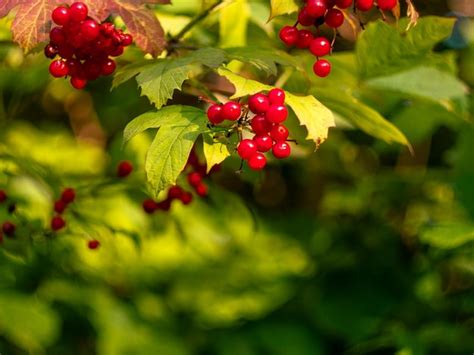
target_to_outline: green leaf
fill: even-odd
[[[285,91],[286,95],[286,101],[296,115],[300,123],[306,127],[308,131],[307,139],[311,139],[318,145],[322,143],[327,137],[329,128],[335,126],[334,117],[331,111],[322,104],[313,96],[297,96]],[[236,91],[232,98],[237,98],[253,94],[262,91],[270,91],[273,87],[259,83],[259,82],[242,77],[224,68],[219,68],[218,73],[227,78],[235,87]]]
[[[231,154],[227,145],[219,141],[214,138],[209,134],[205,134],[204,136],[203,150],[204,154],[207,164],[207,172],[209,172],[214,166],[219,164],[223,162],[226,158],[230,156]]]
[[[149,66],[156,64],[156,61],[148,60],[141,60],[143,61],[138,61],[123,67],[118,68],[114,76],[112,83],[112,88],[115,88],[127,81],[138,75],[142,71],[146,69]]]
[[[234,0],[232,3],[222,9],[219,14],[219,27],[220,47],[224,48],[234,46],[246,46],[247,32],[249,17],[249,6],[246,0]]]
[[[271,0],[271,12],[269,20],[273,19],[274,17],[295,12],[299,10],[300,4],[295,0]]]
[[[179,175],[184,168],[192,148],[199,135],[206,129],[208,121],[205,112],[199,109],[192,107],[183,107],[176,121],[172,121],[168,124],[161,126],[154,139],[148,151],[145,165],[148,181],[152,187],[153,193],[157,196],[159,192],[174,184]]]
[[[474,242],[474,226],[469,224],[455,223],[446,223],[426,230],[421,236],[421,240],[435,247],[443,249],[453,249],[461,246],[469,242]]]

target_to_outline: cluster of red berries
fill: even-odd
[[[88,16],[88,8],[83,2],[75,2],[70,7],[60,6],[54,9],[52,13],[52,20],[57,26],[52,28],[50,32],[50,42],[44,49],[44,53],[47,58],[54,59],[58,54],[61,58],[51,62],[49,69],[50,74],[57,78],[71,76],[71,86],[77,89],[83,89],[89,81],[95,80],[101,76],[111,75],[116,70],[116,62],[110,58],[120,56],[123,52],[125,47],[131,45],[133,41],[131,34],[124,34],[121,29],[116,29],[112,23],[108,22],[99,23]]]
[[[50,226],[53,231],[58,231],[62,229],[66,226],[66,220],[61,216],[65,211],[70,204],[75,201],[76,195],[76,191],[72,188],[65,188],[62,192],[60,198],[54,202],[54,211],[57,213],[51,220]]]
[[[305,0],[305,5],[300,11],[298,15],[298,22],[293,26],[285,26],[280,30],[279,37],[287,46],[295,46],[301,49],[308,49],[317,59],[313,66],[313,70],[316,75],[320,77],[325,77],[329,75],[331,71],[331,65],[329,61],[321,58],[331,53],[333,45],[326,37],[319,35],[319,26],[325,24],[329,27],[335,29],[341,26],[344,22],[344,14],[340,9],[346,9],[353,6],[354,10],[368,11],[375,6],[375,0]],[[380,10],[385,11],[392,10],[397,4],[399,0],[377,0],[377,6]],[[298,24],[305,26],[315,26],[318,34],[315,36],[310,30],[297,28]]]
[[[266,166],[267,160],[264,154],[271,150],[275,158],[280,159],[287,158],[291,153],[291,148],[287,141],[289,134],[288,130],[282,123],[288,118],[288,111],[285,105],[285,94],[283,90],[276,88],[269,91],[267,95],[263,93],[257,93],[249,97],[248,102],[248,107],[243,110],[241,104],[237,102],[229,102],[223,105],[219,104],[214,104],[209,107],[207,114],[209,121],[214,124],[222,122],[222,117],[233,120],[239,120],[239,125],[243,126],[255,134],[252,139],[243,139],[238,143],[237,152],[242,159],[247,161],[249,167],[253,170],[261,170]],[[255,115],[249,118],[249,111]]]

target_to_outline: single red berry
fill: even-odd
[[[317,37],[312,40],[309,47],[310,52],[314,55],[318,57],[320,57],[325,56],[329,54],[331,50],[331,45],[328,39],[324,37]]]
[[[90,240],[88,243],[88,248],[92,250],[98,249],[100,246],[100,242],[97,240]]]
[[[65,62],[61,60],[56,60],[52,62],[51,63],[49,67],[49,71],[52,76],[58,78],[66,76],[68,73],[68,68]]]
[[[179,186],[176,185],[171,187],[170,188],[168,191],[168,196],[167,198],[172,200],[176,199],[180,199],[184,192],[182,188]]]
[[[129,161],[122,161],[118,164],[117,169],[117,176],[120,178],[124,178],[131,174],[131,173],[133,170],[133,164]]]
[[[336,0],[335,3],[336,6],[342,9],[344,9],[349,8],[352,4],[353,0]]]
[[[289,132],[287,128],[283,125],[276,125],[271,129],[270,134],[270,136],[277,142],[282,142],[286,141],[289,135]]]
[[[266,112],[270,106],[270,104],[269,100],[267,96],[261,93],[258,93],[251,96],[250,97],[248,101],[249,108],[252,112],[257,114]]]
[[[126,46],[130,46],[133,42],[133,37],[129,34],[124,34],[122,37],[122,45],[126,47]]]
[[[187,178],[190,185],[194,187],[199,186],[197,185],[201,184],[202,180],[201,174],[200,174],[197,172],[191,172],[188,176]]]
[[[278,88],[273,88],[275,89],[270,90],[268,94],[268,97],[271,105],[283,105],[285,101],[285,93],[283,90]]]
[[[192,202],[193,196],[190,192],[183,192],[183,193],[180,198],[181,202],[185,205],[189,205]]]
[[[357,9],[361,11],[369,11],[374,5],[374,0],[355,0],[355,4]]]
[[[73,87],[78,90],[82,90],[87,84],[87,80],[85,79],[83,79],[77,76],[72,76],[70,80],[72,87]]]
[[[65,220],[60,216],[54,216],[51,220],[51,229],[54,231],[58,231],[64,228],[66,224]]]
[[[283,43],[284,43],[288,46],[292,46],[296,44],[298,37],[298,29],[294,27],[290,26],[284,26],[280,31],[279,33],[279,37]]]
[[[90,41],[96,39],[100,33],[100,29],[99,25],[96,21],[92,20],[85,20],[81,25],[81,33],[84,37],[85,39]]]
[[[59,46],[58,48],[58,52],[61,57],[65,59],[72,59],[75,54],[75,49],[70,45],[65,43],[65,44]]]
[[[288,116],[288,112],[287,108],[283,105],[272,105],[266,113],[265,118],[269,121],[273,123],[278,124],[286,120],[287,116]]]
[[[224,104],[222,111],[222,116],[227,120],[234,121],[239,119],[241,115],[241,107],[239,103],[230,101]]]
[[[55,200],[54,207],[54,211],[59,214],[62,214],[65,210],[67,206],[67,205],[64,201],[60,200],[56,201]]]
[[[258,171],[258,170],[262,170],[266,165],[267,160],[264,154],[259,152],[257,152],[251,156],[248,161],[248,165],[250,169]]]
[[[266,152],[272,149],[273,143],[273,142],[272,138],[268,135],[257,135],[252,138],[255,143],[259,152]]]
[[[102,63],[101,68],[101,74],[105,76],[109,76],[110,75],[114,72],[116,68],[116,64],[114,60],[112,59],[107,59]]]
[[[340,27],[344,22],[344,16],[343,12],[337,9],[329,9],[325,17],[325,22],[329,27],[336,28]]]
[[[245,160],[249,159],[253,154],[257,152],[257,146],[254,141],[253,141],[249,139],[245,139],[241,141],[240,142],[237,148],[237,152],[240,157]]]
[[[296,43],[296,46],[301,49],[303,49],[308,48],[310,44],[313,39],[313,35],[310,31],[306,30],[299,30],[298,33],[298,39]]]
[[[330,62],[324,59],[318,59],[313,66],[313,70],[316,75],[320,77],[326,77],[330,74],[331,70],[331,66]]]
[[[208,186],[203,183],[202,183],[197,186],[196,186],[195,190],[198,195],[198,196],[202,197],[206,197],[208,194]]]
[[[224,121],[224,118],[222,112],[223,108],[222,105],[218,104],[213,104],[208,108],[207,112],[207,116],[209,120],[212,124],[218,124]]]
[[[69,10],[67,7],[61,6],[56,8],[55,8],[52,13],[52,19],[54,23],[61,26],[66,25],[69,21]]]
[[[114,33],[115,29],[115,26],[110,22],[105,22],[100,25],[100,29],[101,33],[105,35],[110,36]]]
[[[389,11],[395,8],[397,4],[398,0],[377,0],[377,4],[380,9],[381,10],[385,11]]]
[[[173,202],[169,199],[166,199],[158,203],[157,204],[157,210],[168,211],[169,211],[171,207],[171,202]]]
[[[291,148],[289,144],[285,142],[278,142],[273,146],[272,151],[273,154],[276,158],[281,159],[287,158],[291,153]]]
[[[3,201],[7,200],[8,196],[5,190],[1,189],[0,190],[0,203],[5,202]]]
[[[52,59],[54,59],[58,53],[58,48],[51,44],[48,44],[44,49],[44,54],[47,58]]]
[[[5,235],[9,237],[13,237],[15,233],[16,227],[17,226],[13,223],[9,221],[5,221],[2,226],[2,230]]]
[[[75,22],[80,22],[86,20],[86,19],[88,15],[88,9],[86,5],[84,3],[80,2],[75,2],[70,6],[69,11],[70,20],[74,21]]]
[[[67,188],[65,189],[64,189],[61,195],[61,202],[62,200],[65,204],[69,204],[72,203],[75,199],[76,197],[76,193],[74,189],[72,188]]]
[[[123,54],[124,50],[124,47],[120,45],[118,46],[113,47],[111,51],[110,50],[110,55],[114,57],[117,57]]]
[[[324,0],[308,0],[306,3],[306,11],[311,17],[315,18],[319,17],[324,16],[327,10],[327,5]]]
[[[265,134],[269,132],[273,124],[266,119],[264,115],[256,115],[251,121],[251,127],[255,134],[260,135]]]
[[[157,203],[153,200],[151,199],[147,199],[143,201],[142,206],[144,211],[148,214],[152,214],[158,207]]]
[[[50,37],[50,40],[51,44],[56,45],[61,45],[65,43],[66,41],[66,36],[62,28],[58,27],[54,27],[56,28],[51,29],[49,37]]]
[[[102,69],[100,63],[92,59],[88,59],[84,62],[83,67],[85,79],[92,81],[97,79],[101,74]]]
[[[298,21],[301,25],[306,26],[311,26],[313,23],[315,19],[315,18],[308,14],[308,13],[305,6],[299,13],[298,16]]]

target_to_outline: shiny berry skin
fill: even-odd
[[[114,60],[109,58],[110,59],[106,59],[105,62],[102,63],[101,68],[101,74],[104,76],[108,76],[114,73],[114,72],[116,68],[116,64]]]
[[[344,15],[341,10],[335,9],[329,9],[325,17],[325,22],[329,27],[336,28],[340,27],[344,22]]]
[[[129,161],[123,161],[119,163],[117,167],[117,176],[120,178],[124,178],[130,175],[133,170],[133,164]]]
[[[265,152],[270,151],[273,145],[273,141],[272,138],[268,135],[258,135],[253,137],[253,140],[255,143],[259,152]]]
[[[268,121],[267,120],[264,115],[256,115],[251,121],[251,127],[255,134],[260,135],[268,133],[272,127],[272,123]]]
[[[142,206],[143,210],[148,214],[152,214],[153,213],[158,209],[158,205],[157,204],[154,200],[150,199],[147,199],[143,201]]]
[[[245,160],[249,159],[253,154],[257,152],[257,147],[256,143],[252,140],[248,139],[243,139],[239,144],[237,148],[237,152],[240,157]]]
[[[208,186],[203,183],[202,183],[197,186],[196,186],[195,190],[198,196],[202,197],[206,197],[208,194]]]
[[[275,89],[270,90],[268,94],[268,97],[271,105],[283,105],[285,101],[285,92],[282,90],[278,88],[273,88]]]
[[[258,171],[258,170],[262,170],[266,165],[267,160],[266,159],[265,155],[263,153],[257,152],[250,157],[248,161],[248,165],[250,169]]]
[[[49,71],[52,76],[57,78],[64,77],[68,74],[68,68],[65,62],[61,60],[56,60],[52,62],[51,63],[49,67]]]
[[[311,17],[315,18],[319,17],[324,16],[327,10],[327,6],[324,0],[308,0],[306,3],[306,11]]]
[[[279,35],[279,37],[283,43],[284,43],[288,46],[292,46],[295,45],[298,39],[298,29],[294,27],[290,26],[285,26],[280,30]]]
[[[318,59],[313,66],[313,70],[316,75],[320,77],[326,77],[330,74],[331,70],[331,63],[324,59]]]
[[[331,45],[328,39],[324,37],[315,37],[311,42],[309,48],[310,52],[314,55],[318,57],[320,57],[325,56],[329,54],[331,50]]]
[[[2,226],[2,230],[5,235],[9,237],[13,237],[15,233],[16,227],[17,226],[13,223],[9,221],[5,221]]]
[[[52,13],[52,19],[55,24],[62,26],[68,23],[69,21],[69,9],[63,6],[62,6],[55,8]]]
[[[249,108],[252,112],[257,114],[266,112],[270,106],[269,98],[265,95],[260,93],[256,93],[258,94],[255,94],[250,97],[248,102]]]
[[[288,111],[286,107],[283,105],[272,105],[266,113],[265,116],[268,121],[277,124],[282,122],[285,121],[288,115]]]
[[[283,159],[288,157],[291,153],[291,148],[289,144],[285,142],[278,142],[273,146],[272,151],[273,155],[278,159]]]
[[[377,4],[380,9],[381,10],[385,11],[389,11],[396,7],[398,0],[378,0],[377,3]]]
[[[115,29],[115,27],[112,23],[108,22],[105,22],[100,25],[100,29],[101,33],[105,35],[110,36],[114,33]]]
[[[170,188],[168,191],[168,199],[174,200],[176,199],[180,199],[184,191],[183,191],[181,187],[175,185],[175,186],[170,187]]]
[[[355,0],[355,4],[357,9],[361,11],[369,11],[374,5],[374,0]]]
[[[84,37],[85,39],[89,40],[93,40],[97,38],[100,32],[100,28],[98,23],[96,21],[92,20],[85,20],[81,25],[81,33]]]
[[[180,198],[181,202],[185,205],[189,205],[192,202],[193,196],[190,192],[183,192],[183,193]]]
[[[296,43],[296,47],[303,49],[308,48],[310,44],[313,39],[313,36],[311,32],[307,30],[299,30],[298,33],[298,39]]]
[[[56,201],[55,200],[54,207],[54,211],[59,214],[62,214],[65,210],[67,206],[67,205],[64,201],[60,200]]]
[[[64,32],[61,28],[57,27],[56,27],[51,30],[49,35],[51,43],[51,44],[55,45],[59,45],[64,44],[66,40],[66,36]]]
[[[125,46],[130,46],[133,42],[133,37],[129,34],[124,34],[122,37],[122,45]]]
[[[315,19],[315,18],[309,15],[305,7],[299,12],[298,17],[298,21],[301,25],[306,26],[311,26],[313,23]]]
[[[95,250],[99,248],[100,246],[100,242],[97,240],[92,240],[88,242],[88,248],[91,250]]]
[[[197,172],[191,172],[188,176],[188,182],[191,186],[195,187],[202,183],[202,179],[201,175]]]
[[[50,44],[48,44],[44,49],[44,54],[47,58],[52,59],[54,59],[56,56],[58,52],[57,48],[54,46]]]
[[[235,121],[239,119],[241,115],[241,107],[239,103],[235,102],[228,102],[224,104],[222,111],[222,115],[225,120]]]
[[[72,188],[68,188],[64,189],[61,195],[61,201],[62,201],[67,204],[73,203],[72,202],[75,200],[76,196],[75,190]]]
[[[1,203],[7,200],[8,196],[6,192],[4,190],[0,189],[0,203]]]
[[[271,138],[277,142],[283,142],[287,140],[289,135],[289,132],[287,128],[283,125],[276,125],[271,129],[270,134]]]
[[[66,223],[64,219],[60,216],[55,216],[51,219],[51,223],[50,223],[52,231],[58,231],[62,229],[66,226]]]
[[[69,11],[70,20],[76,22],[85,21],[88,15],[88,9],[86,5],[84,3],[80,2],[75,2],[70,6]]]
[[[72,76],[70,80],[72,87],[78,90],[81,90],[85,88],[87,84],[87,80],[76,76]]]
[[[223,108],[223,106],[219,104],[213,104],[208,108],[207,112],[207,116],[210,122],[215,125],[220,123],[224,121],[224,118],[222,114]]]

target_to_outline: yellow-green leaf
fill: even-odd
[[[207,135],[203,135],[204,140],[203,145],[203,150],[204,154],[207,164],[207,172],[209,172],[214,166],[219,164],[223,162],[226,158],[230,156],[231,154],[227,145],[213,138],[210,134],[205,134]]]
[[[271,0],[271,12],[269,20],[273,19],[274,17],[286,14],[289,14],[298,11],[300,6],[296,0]]]

